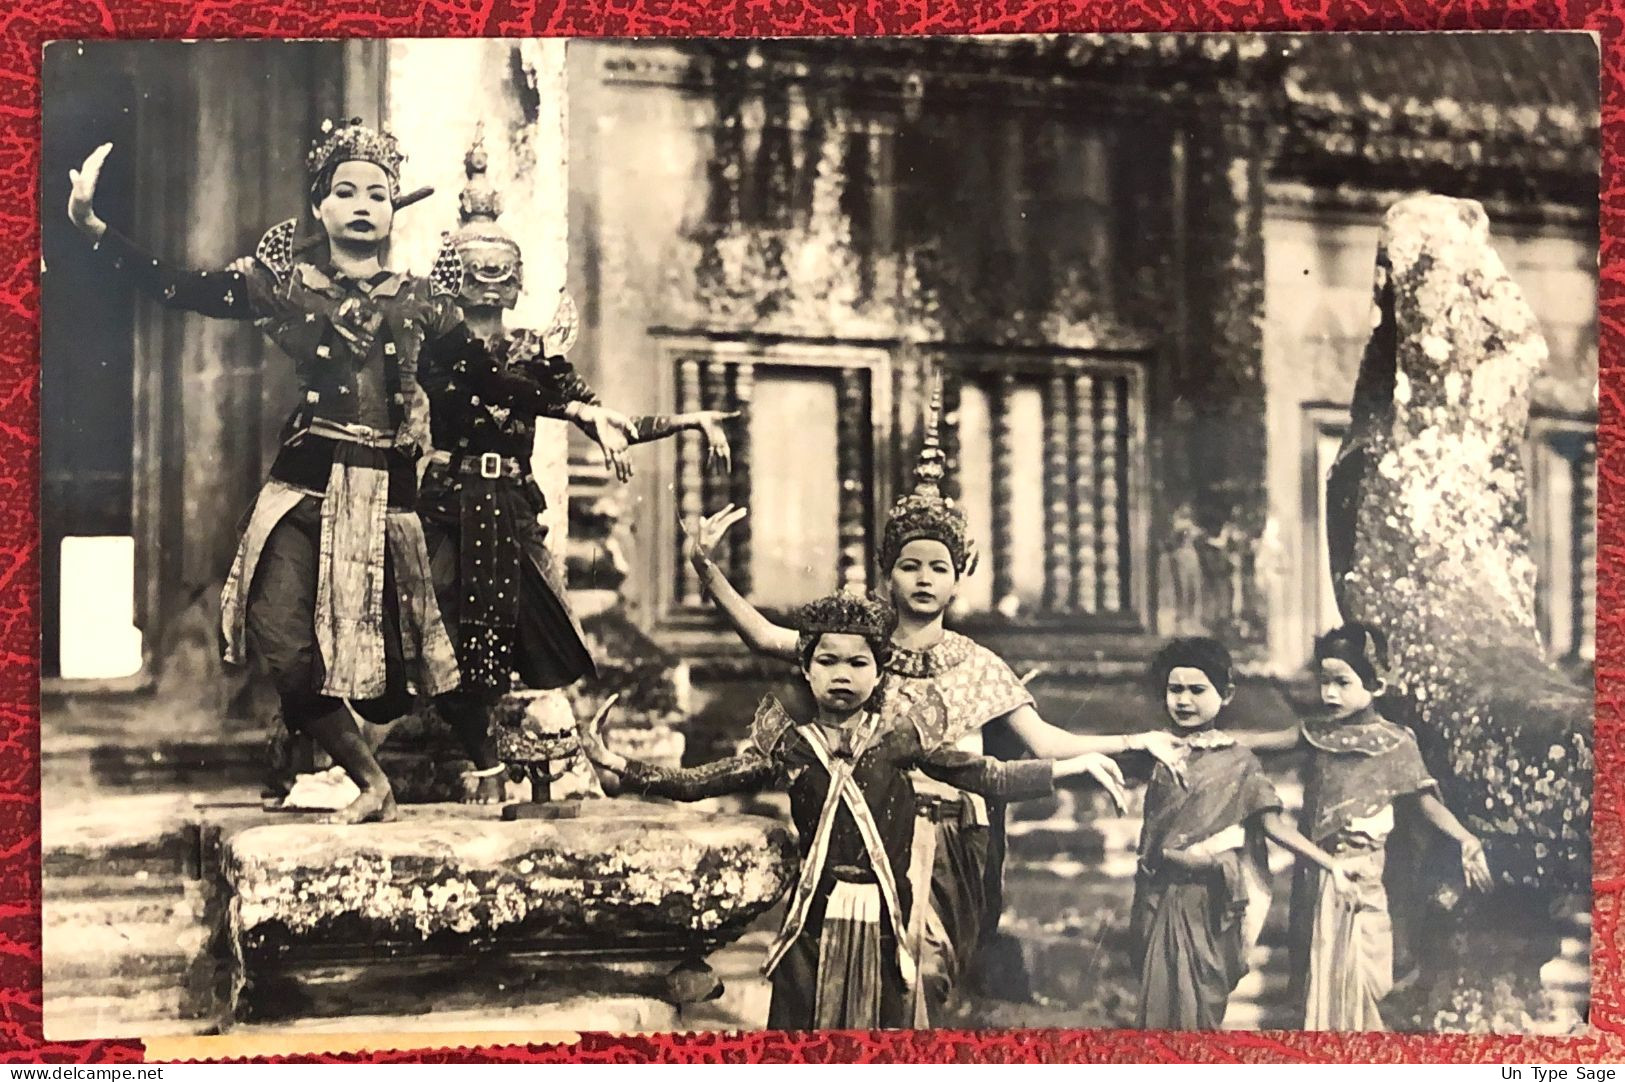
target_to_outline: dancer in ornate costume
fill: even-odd
[[[328,125],[308,156],[310,208],[320,228],[318,237],[301,243],[294,219],[268,230],[252,259],[215,273],[174,268],[142,250],[95,215],[96,180],[112,145],[99,146],[73,174],[68,214],[111,266],[165,305],[217,318],[252,320],[294,361],[301,397],[285,425],[280,450],[250,515],[222,597],[223,653],[229,663],[262,660],[279,692],[283,720],[292,732],[309,734],[354,780],[361,793],[334,818],[342,822],[388,820],[397,814],[390,785],[344,704],[368,720],[386,723],[408,710],[413,690],[432,695],[451,691],[460,681],[456,659],[432,590],[427,548],[415,505],[418,457],[429,442],[429,405],[419,368],[455,371],[489,400],[539,410],[546,399],[533,382],[504,374],[463,323],[454,300],[457,280],[434,282],[387,269],[381,264],[396,211],[429,193],[399,191],[402,156],[394,137],[351,120]]]
[[[939,493],[944,461],[935,430],[940,403],[935,395],[913,490],[896,503],[885,526],[880,547],[880,563],[900,618],[888,669],[898,706],[930,688],[947,704],[944,744],[980,754],[983,728],[995,722],[1006,725],[1035,756],[1052,759],[1094,755],[1092,774],[1122,804],[1122,775],[1106,755],[1142,750],[1173,766],[1184,755],[1177,738],[1165,733],[1102,735],[1072,733],[1044,721],[1026,687],[993,652],[942,624],[962,577],[974,569],[965,513]],[[935,786],[920,800],[921,824],[916,839],[913,873],[923,894],[928,883],[932,906],[918,908],[913,935],[921,942],[928,980],[919,986],[936,1014],[971,968],[977,951],[996,930],[1002,909],[1004,837],[1003,808],[979,795]],[[724,533],[746,515],[745,509],[729,507],[703,520],[689,539],[688,554],[711,597],[746,643],[757,653],[793,659],[796,632],[771,623],[733,588],[711,557]]]
[[[885,603],[836,593],[803,607],[798,616],[797,663],[811,695],[810,709],[796,709],[797,696],[765,698],[757,711],[748,748],[737,756],[701,767],[669,770],[646,766],[607,751],[590,727],[583,742],[593,763],[618,775],[627,791],[684,800],[776,787],[788,790],[802,862],[782,926],[764,965],[773,987],[768,1026],[775,1029],[890,1028],[926,1024],[909,992],[918,979],[918,956],[907,930],[915,902],[908,870],[917,802],[909,774],[915,768],[950,785],[1005,800],[1043,796],[1052,790],[1053,780],[1098,769],[1092,755],[1061,762],[1029,761],[1008,764],[949,748],[940,740],[947,707],[929,688],[898,709],[883,704],[893,693],[893,679],[883,671],[897,617]]]
[[[1459,844],[1463,880],[1470,889],[1487,890],[1492,881],[1483,846],[1439,800],[1437,785],[1424,764],[1413,732],[1382,717],[1373,704],[1386,688],[1387,643],[1382,631],[1353,622],[1317,638],[1314,653],[1326,715],[1302,724],[1302,739],[1310,754],[1300,828],[1306,838],[1347,861],[1357,880],[1352,896],[1337,895],[1324,872],[1309,862],[1299,862],[1293,884],[1290,935],[1293,989],[1304,1008],[1303,1029],[1373,1031],[1385,1029],[1378,1006],[1394,985],[1394,938],[1384,874],[1392,870],[1387,861],[1387,841],[1398,825],[1429,825]]]
[[[548,332],[504,328],[504,312],[514,307],[524,284],[520,246],[499,222],[501,195],[489,184],[484,143],[479,137],[464,158],[468,181],[461,195],[461,227],[447,239],[439,265],[461,268],[456,297],[470,329],[486,343],[500,369],[536,385],[536,408],[518,408],[482,399],[477,387],[450,370],[431,370],[422,377],[430,396],[434,451],[423,476],[420,506],[440,609],[454,641],[462,674],[461,688],[437,697],[436,704],[474,762],[474,803],[503,800],[502,768],[489,727],[492,705],[517,682],[531,689],[563,688],[593,671],[594,665],[569,604],[562,576],[536,518],[546,507],[530,463],[537,418],[569,419],[598,442],[606,461],[624,481],[630,476],[627,445],[657,440],[691,429],[705,434],[711,466],[726,473],[732,457],[723,423],[738,415],[713,411],[628,418],[605,407],[563,356],[575,332],[574,309],[566,294]]]
[[[1266,839],[1274,841],[1324,870],[1330,889],[1345,897],[1354,889],[1345,866],[1306,839],[1285,820],[1280,798],[1253,753],[1218,728],[1221,712],[1235,695],[1229,651],[1210,638],[1172,640],[1155,658],[1151,671],[1153,691],[1162,697],[1167,717],[1191,750],[1178,772],[1158,764],[1147,790],[1131,919],[1132,950],[1142,978],[1137,1025],[1152,1029],[1215,1030],[1221,1026],[1231,993],[1247,969],[1246,957],[1262,929],[1271,896]]]

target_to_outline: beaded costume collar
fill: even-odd
[[[895,647],[886,667],[888,671],[900,676],[919,679],[933,679],[970,660],[974,650],[974,643],[968,638],[950,630],[937,643],[925,648],[911,648]]]
[[[1337,753],[1351,753],[1371,756],[1386,753],[1405,742],[1405,730],[1384,718],[1373,707],[1367,706],[1360,714],[1343,721],[1330,719],[1306,721],[1301,727],[1305,740],[1319,750]]]

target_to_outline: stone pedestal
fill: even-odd
[[[787,888],[795,863],[793,840],[785,826],[757,817],[704,815],[661,803],[582,801],[578,819],[503,822],[496,809],[445,805],[407,808],[399,822],[348,828],[306,822],[224,829],[212,843],[228,904],[227,934],[236,966],[231,1011],[240,1020],[360,1013],[428,1013],[444,1002],[500,998],[505,988],[536,1003],[647,1001],[657,1021],[660,1003],[710,995],[702,980],[705,955],[738,937]]]

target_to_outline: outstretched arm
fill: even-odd
[[[1425,819],[1439,831],[1458,843],[1460,848],[1464,879],[1469,887],[1476,890],[1488,890],[1493,882],[1482,843],[1478,838],[1465,828],[1443,802],[1431,791],[1423,791],[1412,795],[1415,805]]]
[[[760,791],[778,782],[780,771],[770,758],[754,748],[736,756],[691,768],[662,768],[632,760],[609,750],[602,741],[600,725],[615,701],[613,696],[590,721],[579,728],[582,751],[595,766],[618,775],[625,790],[682,801],[695,801],[731,793]]]
[[[797,633],[792,629],[772,623],[735,589],[713,559],[713,553],[728,529],[746,516],[747,510],[730,504],[721,511],[701,519],[693,532],[683,525],[686,536],[685,552],[699,577],[705,590],[734,630],[753,652],[789,661],[796,661]]]
[[[1144,751],[1177,773],[1182,767],[1187,751],[1183,743],[1171,734],[1156,731],[1130,734],[1081,734],[1068,731],[1045,721],[1031,704],[1025,704],[1005,716],[1011,728],[1034,754],[1042,758],[1061,759],[1084,755],[1117,755],[1133,751]]]
[[[94,242],[94,248],[115,270],[127,276],[137,287],[167,307],[196,312],[210,317],[248,320],[267,314],[274,283],[269,271],[255,263],[234,265],[233,269],[209,272],[175,267],[153,256],[111,227],[95,213],[93,202],[100,171],[113,145],[101,145],[86,158],[80,169],[70,171],[71,189],[67,214],[76,227]]]
[[[1287,819],[1279,807],[1260,812],[1260,823],[1265,833],[1270,839],[1301,858],[1316,865],[1332,876],[1334,885],[1340,893],[1352,890],[1352,883],[1340,863],[1334,858],[1299,832]]]
[[[1270,732],[1230,731],[1229,735],[1233,737],[1239,745],[1256,753],[1282,752],[1296,749],[1301,742],[1301,729],[1293,727],[1288,729]]]

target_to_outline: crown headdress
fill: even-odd
[[[858,634],[876,644],[878,649],[889,643],[898,621],[895,610],[885,601],[842,591],[820,598],[801,607],[794,621],[798,632],[798,652],[803,652],[825,634]]]
[[[491,183],[488,176],[488,157],[483,138],[483,121],[476,124],[474,140],[464,158],[466,182],[459,199],[461,226],[452,236],[452,242],[459,248],[476,244],[497,245],[510,249],[517,257],[520,253],[519,245],[497,219],[502,212],[501,194]]]
[[[356,160],[369,162],[381,168],[389,176],[392,196],[398,192],[400,167],[405,158],[395,137],[386,131],[371,128],[363,124],[359,116],[335,122],[327,119],[322,125],[323,137],[314,143],[307,157],[307,167],[313,190],[319,187],[324,177],[341,162]]]
[[[935,378],[921,451],[913,472],[915,481],[913,489],[894,504],[883,531],[880,553],[882,571],[889,571],[903,548],[911,541],[925,539],[938,541],[948,549],[957,574],[966,572],[970,552],[967,515],[941,493],[941,483],[945,475],[945,457],[938,440],[938,422],[941,412],[941,382],[939,373]]]

